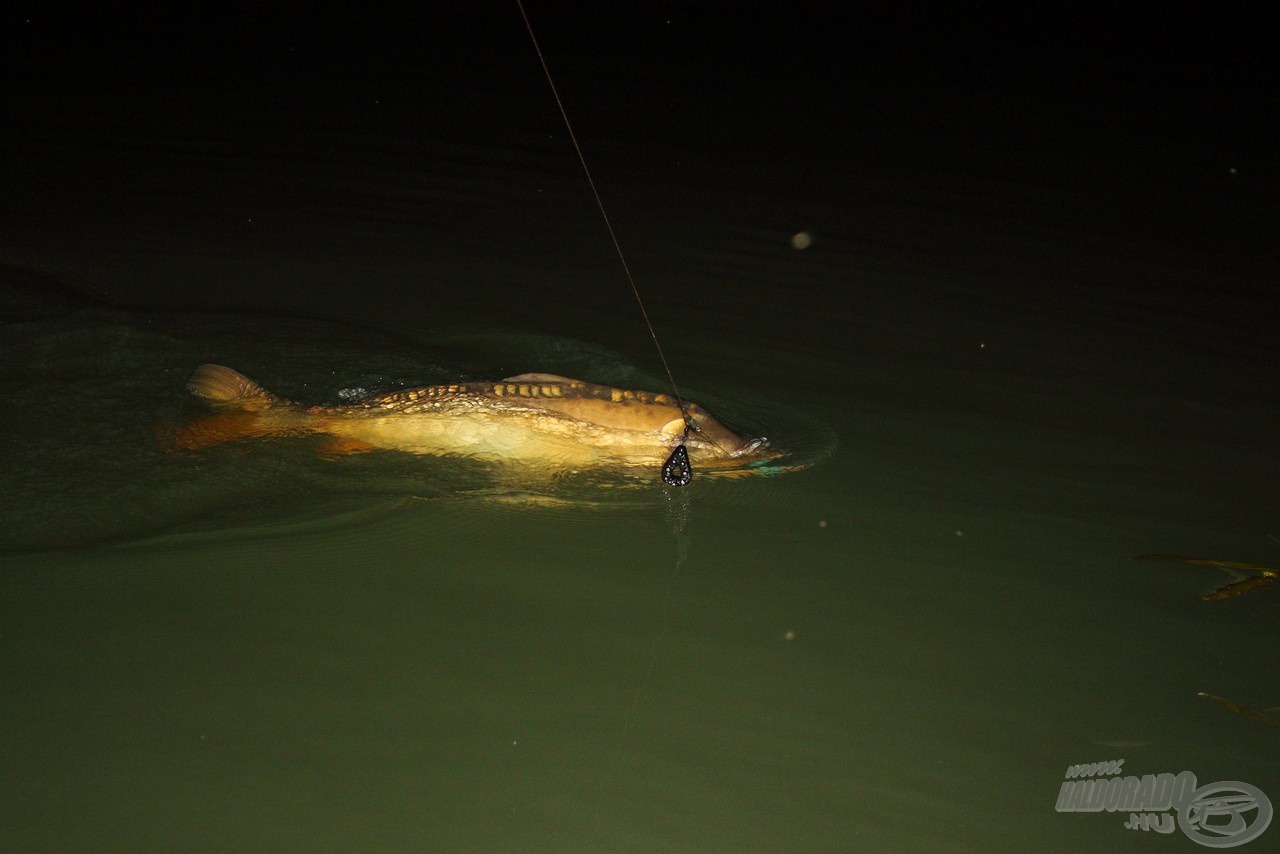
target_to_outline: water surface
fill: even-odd
[[[11,164],[0,239],[5,450],[2,513],[3,847],[10,849],[723,851],[1151,849],[1187,843],[1123,830],[1121,814],[1058,814],[1053,808],[1068,765],[1123,758],[1127,774],[1194,771],[1202,782],[1242,779],[1280,800],[1275,730],[1196,697],[1203,690],[1262,710],[1277,706],[1274,590],[1211,603],[1198,598],[1233,578],[1221,569],[1128,560],[1147,551],[1279,563],[1277,352],[1266,296],[1274,281],[1274,175],[1258,165],[1267,126],[1243,97],[1196,102],[1220,118],[1213,131],[1149,106],[1024,100],[1019,92],[774,85],[711,54],[711,90],[684,84],[679,63],[661,67],[643,52],[567,61],[565,92],[679,382],[727,422],[804,450],[813,466],[774,478],[533,489],[447,462],[380,455],[325,461],[304,440],[169,455],[155,436],[191,410],[182,383],[202,361],[229,363],[284,395],[321,403],[348,391],[544,371],[663,391],[664,375],[535,68],[463,60],[526,49],[517,30],[469,25],[465,44],[331,70],[309,55],[259,85],[260,63],[220,72],[172,57],[171,80],[127,68],[98,88],[66,71],[46,104],[34,84],[14,90],[19,119],[1,138]]]

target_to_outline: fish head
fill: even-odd
[[[677,419],[667,424],[663,431],[682,438],[683,443],[703,459],[724,460],[749,460],[777,455],[765,438],[741,434],[730,429],[699,405],[686,403],[686,419]]]

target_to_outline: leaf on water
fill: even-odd
[[[1205,601],[1211,601],[1234,597],[1256,588],[1268,585],[1276,580],[1276,576],[1273,572],[1247,578],[1227,585],[1201,597]]]
[[[1132,560],[1158,560],[1216,567],[1232,571],[1245,571],[1259,573],[1254,576],[1233,582],[1201,597],[1205,601],[1212,601],[1234,597],[1260,587],[1267,586],[1280,577],[1280,565],[1238,562],[1169,554],[1144,554],[1135,556]]]
[[[1228,561],[1171,554],[1144,554],[1132,557],[1133,560],[1157,560],[1218,567],[1220,568],[1253,571],[1273,576],[1280,574],[1280,565]]]
[[[1273,726],[1280,726],[1277,721],[1261,712],[1222,697],[1201,691],[1197,692],[1197,696],[1207,699],[1229,710],[1255,721]]]

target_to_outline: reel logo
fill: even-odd
[[[1260,836],[1271,823],[1273,809],[1269,798],[1257,787],[1238,781],[1222,781],[1198,787],[1196,776],[1190,772],[1122,776],[1124,759],[1068,767],[1056,804],[1057,812],[1128,812],[1130,817],[1122,824],[1127,829],[1171,834],[1176,826],[1197,843],[1212,848],[1228,848],[1242,845]]]

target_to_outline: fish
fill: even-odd
[[[513,464],[540,471],[574,471],[603,468],[660,470],[682,444],[694,469],[722,474],[765,472],[782,454],[764,438],[736,433],[698,404],[661,393],[618,388],[548,373],[525,373],[494,381],[465,381],[404,389],[335,405],[304,405],[279,397],[237,371],[222,365],[206,364],[194,369],[186,389],[206,404],[209,412],[182,425],[171,439],[174,449],[197,450],[231,441],[321,435],[327,438],[320,453],[338,455],[387,450],[419,455],[460,457],[487,463]]]

